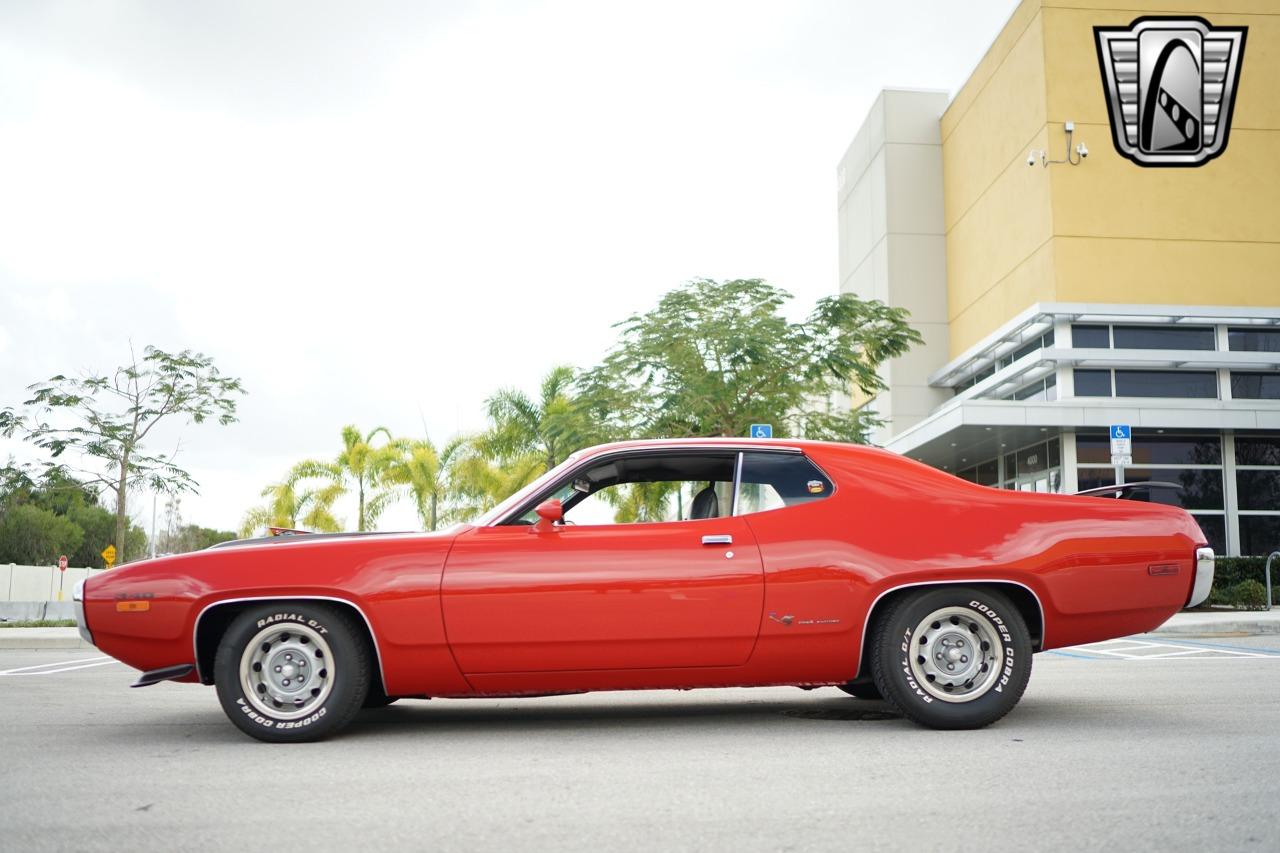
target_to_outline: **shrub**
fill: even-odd
[[[1266,588],[1263,582],[1266,559],[1262,557],[1218,557],[1215,562],[1215,573],[1213,586],[1207,604],[1253,609],[1266,606]],[[1280,558],[1272,564],[1272,601],[1280,601]]]
[[[1220,595],[1221,603],[1240,609],[1252,610],[1265,609],[1266,605],[1266,589],[1264,584],[1256,580],[1249,579],[1226,588]]]

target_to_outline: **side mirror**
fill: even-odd
[[[561,501],[557,499],[550,499],[543,502],[536,507],[535,511],[540,520],[533,525],[534,532],[547,532],[554,530],[555,524],[563,520],[563,507]]]

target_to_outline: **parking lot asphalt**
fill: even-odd
[[[1280,643],[1273,637],[1196,640],[1147,635],[1038,655],[1027,695],[1009,717],[986,730],[936,733],[907,724],[881,703],[853,700],[836,690],[783,688],[592,694],[534,699],[409,701],[367,712],[339,737],[317,744],[267,745],[248,739],[224,718],[212,689],[171,683],[130,691],[133,671],[90,650],[0,651],[0,850],[436,849],[441,850],[989,850],[993,849],[1280,850],[1280,820],[1273,801],[1280,778]]]

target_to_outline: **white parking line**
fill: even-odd
[[[1075,650],[1089,654],[1109,656],[1126,660],[1167,660],[1173,658],[1186,658],[1190,656],[1208,656],[1214,659],[1277,658],[1275,654],[1271,653],[1188,645],[1164,642],[1155,642],[1127,639],[1112,640],[1072,647]],[[1124,644],[1117,648],[1116,643]]]
[[[105,665],[116,662],[113,658],[105,656],[94,658],[86,658],[21,667],[0,671],[0,676],[37,675],[43,675]],[[31,670],[42,670],[36,673]]]

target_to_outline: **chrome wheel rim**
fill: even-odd
[[[918,623],[912,636],[914,647],[911,653],[910,666],[917,683],[934,698],[953,703],[973,701],[988,692],[998,677],[1003,646],[996,628],[985,616],[969,608],[956,606],[935,610]]]
[[[318,631],[298,623],[270,626],[258,632],[244,649],[240,665],[240,675],[245,696],[256,711],[274,718],[288,720],[306,716],[324,703],[332,689],[335,673],[335,664],[329,645]]]

